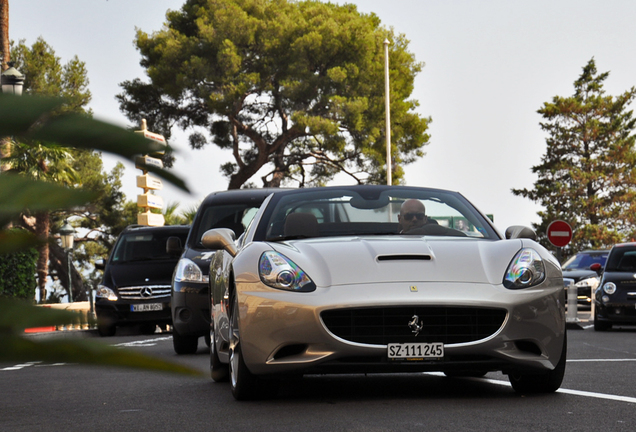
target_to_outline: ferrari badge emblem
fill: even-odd
[[[421,330],[423,326],[423,325],[420,321],[419,316],[415,315],[414,315],[408,325],[415,337],[416,336],[417,336]]]
[[[410,286],[410,291],[413,292],[417,292],[418,290],[417,286]]]

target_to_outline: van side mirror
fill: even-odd
[[[528,227],[524,226],[511,226],[506,229],[505,234],[506,239],[514,239],[521,238],[530,239],[536,241],[537,237],[536,232],[532,229]]]
[[[172,236],[167,239],[166,246],[166,251],[169,255],[173,256],[182,254],[183,249],[180,238],[175,236]]]
[[[233,258],[237,253],[238,251],[235,244],[235,232],[228,228],[217,228],[206,231],[201,238],[201,243],[206,249],[215,250],[222,249],[228,252]]]
[[[102,259],[99,259],[94,261],[94,265],[96,269],[103,270],[105,269],[106,262]]]

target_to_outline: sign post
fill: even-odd
[[[573,231],[571,227],[567,222],[560,220],[556,220],[551,222],[548,226],[547,231],[547,235],[549,242],[557,248],[557,258],[560,263],[561,261],[561,251],[562,247],[566,246],[572,240]]]
[[[145,168],[145,166],[151,166],[159,168],[163,168],[163,163],[161,159],[146,155],[136,158],[136,167],[142,170],[142,175],[137,177],[137,187],[143,188],[143,194],[137,196],[137,206],[144,210],[138,216],[138,224],[150,226],[163,226],[165,223],[164,216],[159,213],[152,213],[150,209],[159,209],[163,208],[163,198],[150,192],[156,190],[161,190],[163,186],[161,180],[151,176]],[[161,135],[147,131],[146,120],[142,118],[141,130],[135,132],[142,134],[147,138],[162,144],[166,145],[165,138]],[[163,151],[157,153],[162,155]]]

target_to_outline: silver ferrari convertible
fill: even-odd
[[[410,373],[438,370],[449,376],[482,376],[491,371],[504,372],[517,392],[553,392],[561,386],[566,364],[565,296],[560,264],[547,250],[534,241],[535,233],[529,227],[511,226],[502,237],[489,219],[458,192],[406,186],[344,186],[276,191],[265,200],[245,233],[237,240],[231,230],[221,228],[207,231],[201,239],[206,248],[217,249],[210,266],[211,326],[211,377],[216,381],[230,380],[233,396],[240,401],[272,394],[281,378],[294,375],[336,373]]]

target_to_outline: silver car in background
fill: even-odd
[[[371,373],[441,371],[449,376],[482,376],[493,370],[506,373],[517,392],[553,392],[561,386],[566,364],[565,299],[560,265],[549,252],[533,240],[534,232],[526,227],[510,227],[503,238],[488,219],[458,192],[403,186],[344,186],[278,191],[267,197],[244,235],[236,242],[231,229],[214,229],[203,234],[202,243],[210,249],[217,249],[210,266],[211,320],[211,373],[215,382],[229,378],[233,395],[238,400],[260,397],[274,392],[280,377],[318,373]]]

